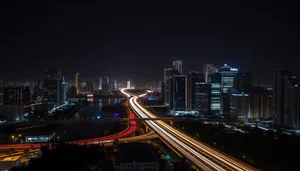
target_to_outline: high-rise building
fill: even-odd
[[[205,83],[208,83],[208,79],[209,75],[214,74],[218,72],[218,67],[212,64],[204,64],[203,67],[203,73],[205,77]]]
[[[107,75],[104,79],[104,84],[109,84],[109,77]]]
[[[202,74],[197,73],[199,72],[189,72],[188,78],[188,109],[190,110],[194,110],[198,111],[200,115],[207,114],[211,113],[210,112],[210,99],[211,89],[211,85],[207,84],[205,84],[205,76]]]
[[[165,102],[165,86],[164,82],[160,82],[160,97],[162,102]]]
[[[211,107],[210,109],[212,114],[217,115],[221,114],[220,113],[221,105],[220,107],[221,99],[220,101],[221,93],[221,75],[220,73],[217,73],[209,75],[208,80],[208,82],[211,86],[211,101],[210,103]]]
[[[274,102],[273,89],[271,89],[264,87],[253,87],[251,94],[249,93],[251,100],[252,113],[251,116],[252,119],[271,119],[273,114],[274,114]]]
[[[127,87],[129,90],[131,86],[130,82],[131,83],[129,79],[127,82]]]
[[[234,79],[234,88],[235,88],[241,91],[245,92],[249,92],[251,91],[253,87],[253,83],[252,74],[250,73],[237,73]]]
[[[71,86],[73,87],[69,87],[67,93],[67,97],[70,98],[75,98],[77,95],[76,90],[77,90],[75,86]]]
[[[66,89],[66,83],[65,78],[62,78],[61,82],[60,80],[60,104],[62,104],[66,102],[66,92],[67,94]]]
[[[93,91],[96,91],[98,88],[97,89],[97,85],[96,81],[94,81],[92,82],[93,86]]]
[[[93,83],[90,81],[85,81],[85,83],[82,88],[83,91],[86,92],[93,92]]]
[[[43,88],[44,96],[44,102],[47,103],[59,103],[60,95],[60,82],[62,78],[62,73],[60,69],[55,70],[51,71],[47,69],[46,69],[44,73],[44,84]]]
[[[165,87],[164,94],[164,104],[170,107],[172,106],[173,101],[171,100],[173,96],[172,89],[173,88],[172,85],[172,78],[173,74],[179,74],[179,72],[173,69],[167,68],[165,68],[164,71],[164,89]]]
[[[220,68],[219,72],[221,75],[221,93],[227,93],[228,89],[232,87],[233,87],[234,81],[234,79],[237,73],[238,73],[238,69],[237,68],[233,68],[229,66],[226,64],[224,64],[224,66]]]
[[[80,84],[79,77],[79,73],[76,73],[75,76],[75,81],[76,93],[79,94],[80,90]]]
[[[300,91],[299,86],[300,84],[298,78],[293,74],[291,70],[277,70],[274,75],[273,88],[274,86],[275,108],[275,114],[273,118],[274,122],[276,125],[290,128],[299,129],[300,127],[299,119],[300,111]]]
[[[117,80],[114,80],[113,90],[116,91],[118,90],[118,87]]]
[[[183,73],[182,66],[182,61],[180,60],[175,60],[177,61],[173,61],[173,69],[177,70],[181,75]]]
[[[0,121],[22,121],[24,117],[25,112],[24,107],[24,105],[0,105]]]
[[[172,106],[171,106],[173,110],[179,111],[183,111],[187,110],[187,80],[185,75],[173,75],[172,80],[172,95],[173,93],[172,102]]]
[[[228,99],[227,104],[223,104],[229,106],[229,111],[227,111],[230,119],[232,121],[236,121],[247,122],[248,120],[251,116],[251,112],[250,99],[249,94],[245,93],[244,93],[233,88],[230,88],[227,93]]]
[[[4,87],[3,98],[3,104],[8,105],[14,105],[29,104],[30,102],[30,88],[28,87]]]
[[[103,82],[102,78],[99,78],[98,90],[101,91],[102,90],[102,86]]]
[[[104,92],[110,92],[111,90],[111,88],[109,82],[109,77],[107,76],[105,77],[104,78],[104,82],[103,80],[102,88]]]

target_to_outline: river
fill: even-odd
[[[103,112],[102,109],[103,106],[110,105],[114,105],[120,103],[120,101],[124,98],[100,98],[98,99],[97,99],[93,102],[89,103],[88,105],[84,107],[74,115],[74,119],[79,120],[82,118],[95,118],[93,119],[99,118],[97,119],[104,118],[113,118],[115,114],[111,113]],[[88,100],[91,101],[91,99]]]
[[[116,133],[122,131],[121,127],[117,125],[115,125],[115,122],[109,122],[105,123],[73,123],[68,125],[68,127],[67,131],[62,130],[63,133],[60,133],[61,137],[61,140],[74,140],[87,139],[91,138],[100,137]],[[78,120],[82,118],[92,118],[96,119],[99,115],[100,118],[112,118],[114,117],[114,113],[107,112],[103,112],[102,109],[103,106],[110,105],[118,104],[123,99],[121,98],[100,98],[95,101],[96,102],[91,102],[91,99],[88,100],[92,103],[90,103],[84,107],[74,115],[74,119]]]

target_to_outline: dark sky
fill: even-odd
[[[69,77],[78,71],[84,76],[90,78],[109,75],[119,79],[125,79],[130,78],[137,81],[160,81],[163,76],[163,68],[171,66],[173,56],[183,61],[183,71],[193,70],[202,71],[202,64],[207,63],[222,64],[226,63],[247,72],[253,72],[255,83],[271,83],[273,71],[277,68],[291,68],[300,76],[300,68],[297,59],[300,55],[299,50],[299,5],[292,1],[283,1],[279,4],[260,0],[236,3],[222,0],[219,4],[213,1],[199,3],[199,1],[182,1],[178,4],[174,1],[165,2],[144,1],[113,3],[115,1],[107,1],[97,4],[72,4],[54,3],[44,4],[28,3],[28,1],[11,1],[1,2],[0,8],[1,22],[0,55],[1,59],[0,66],[0,79],[34,79],[43,75],[44,69],[58,67],[62,69],[65,75]]]

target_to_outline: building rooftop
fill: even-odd
[[[159,160],[155,155],[152,149],[152,145],[144,143],[132,142],[133,143],[128,143],[120,144],[119,147],[116,158],[116,162],[117,164],[122,163],[127,163],[135,161],[136,162],[158,162]]]

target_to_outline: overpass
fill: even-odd
[[[257,169],[224,153],[209,146],[197,140],[185,133],[165,123],[160,120],[145,120],[144,122],[153,130],[157,133],[162,140],[174,151],[180,156],[184,157],[190,161],[198,168],[202,170],[209,171],[225,171],[229,170],[234,171],[256,171]],[[154,114],[141,105],[139,103],[137,99],[141,96],[133,96],[124,91],[126,96],[130,98],[130,106],[137,116],[141,118],[158,118]]]
[[[169,117],[157,117],[155,118],[112,118],[92,119],[84,119],[76,120],[72,119],[52,120],[38,120],[34,121],[16,122],[11,122],[3,123],[2,125],[21,125],[40,124],[47,124],[62,123],[60,124],[69,123],[95,123],[114,122],[118,122],[137,121],[155,120],[166,121],[179,121],[184,122],[184,121],[203,122],[203,121],[210,122],[224,122],[227,120],[215,118],[189,118]]]

